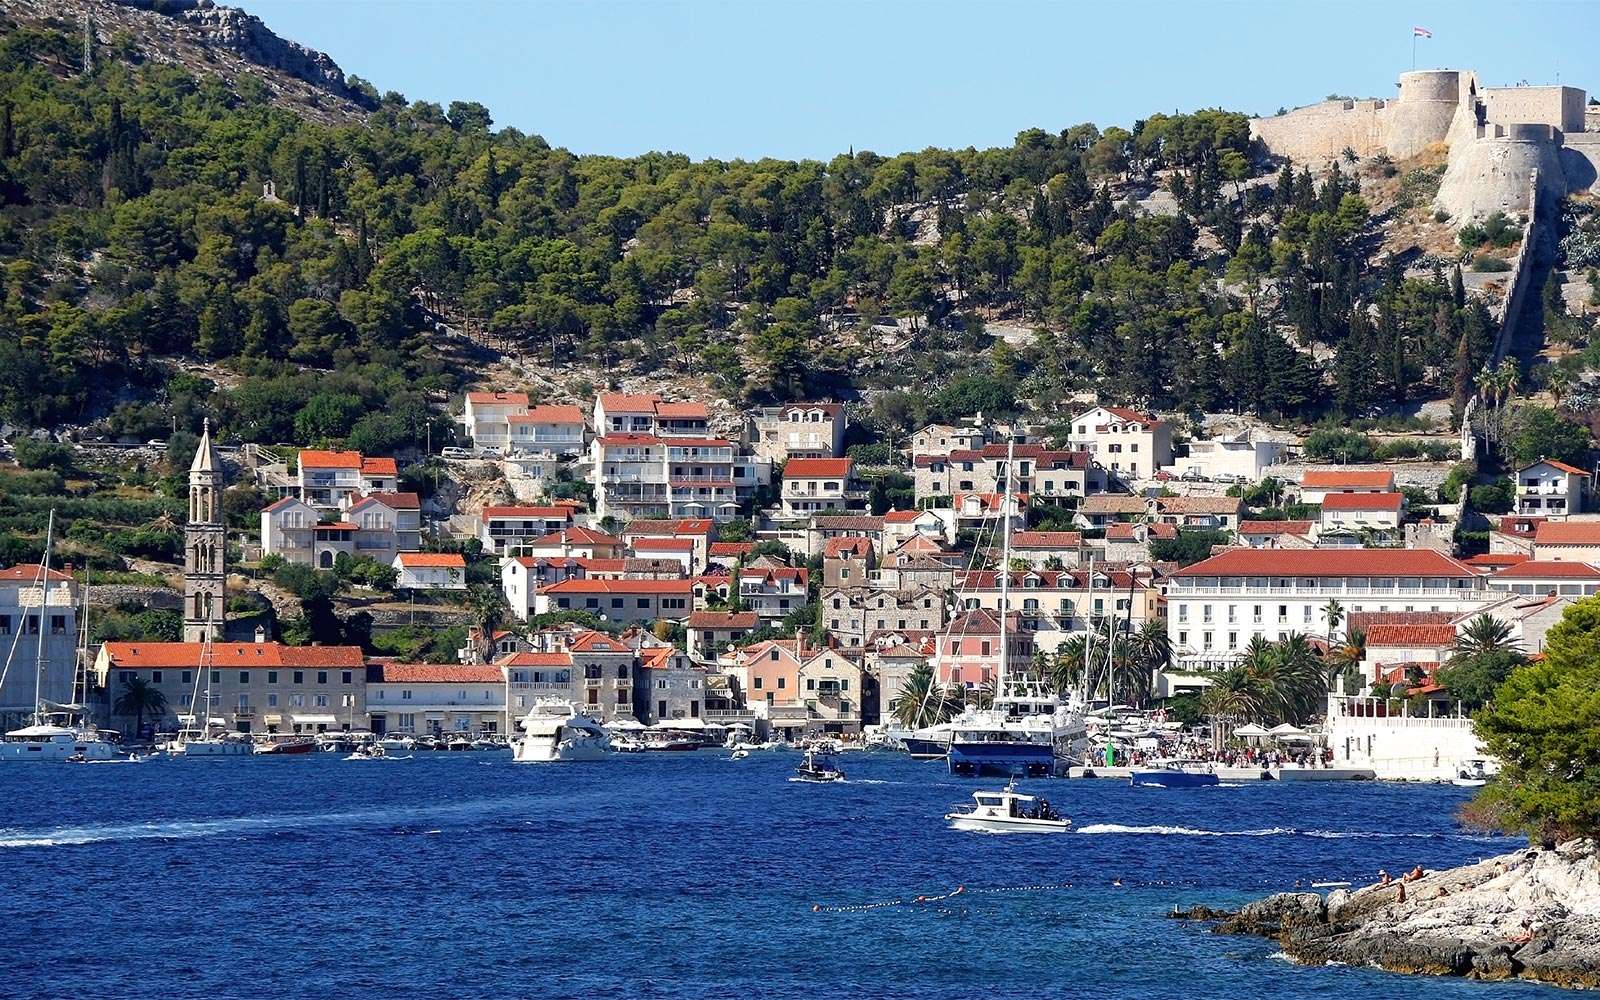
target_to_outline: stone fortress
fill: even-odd
[[[1554,204],[1570,193],[1595,189],[1600,167],[1600,131],[1588,131],[1588,123],[1600,128],[1600,116],[1589,116],[1583,89],[1564,86],[1481,87],[1475,72],[1464,70],[1426,70],[1401,73],[1397,99],[1331,100],[1251,122],[1252,133],[1270,152],[1306,164],[1325,164],[1339,159],[1347,149],[1364,158],[1384,153],[1396,161],[1409,158],[1438,143],[1448,148],[1447,166],[1434,204],[1457,225],[1501,211],[1511,214],[1527,213],[1537,183],[1541,204]]]

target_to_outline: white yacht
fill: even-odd
[[[945,816],[952,829],[980,832],[1005,833],[1064,833],[1071,827],[1071,821],[1057,814],[1047,801],[1017,792],[1013,782],[1000,791],[980,791],[973,794],[974,806],[967,812],[958,811],[949,813]]]
[[[109,760],[117,756],[117,748],[92,729],[73,723],[69,713],[46,713],[37,716],[35,723],[6,733],[0,740],[0,762],[31,760],[40,761],[76,761]]]
[[[520,722],[524,736],[513,743],[514,760],[518,762],[537,762],[595,760],[604,758],[610,751],[610,736],[600,724],[578,712],[567,701],[540,699]]]

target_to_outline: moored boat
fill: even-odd
[[[1172,788],[1188,788],[1220,785],[1220,777],[1216,774],[1214,766],[1205,761],[1181,759],[1156,762],[1154,766],[1133,769],[1130,774],[1130,785],[1137,786]]]
[[[253,751],[256,755],[278,755],[282,756],[310,754],[316,751],[318,747],[317,743],[311,738],[289,738],[258,743],[254,746]]]
[[[530,710],[521,723],[524,737],[513,745],[513,759],[518,762],[540,762],[594,760],[602,759],[609,753],[610,736],[600,724],[576,711],[568,701],[541,699]]]

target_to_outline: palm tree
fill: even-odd
[[[925,663],[913,669],[898,694],[894,711],[896,719],[903,725],[914,729],[944,721],[952,716],[955,709],[948,699],[944,688],[935,683],[931,667]]]
[[[1086,648],[1086,638],[1082,635],[1074,635],[1059,646],[1051,664],[1051,669],[1047,679],[1058,692],[1070,690],[1083,678]]]
[[[123,690],[114,704],[114,711],[122,716],[133,715],[136,720],[135,733],[140,734],[143,730],[143,719],[147,714],[155,718],[160,718],[165,714],[167,707],[166,697],[161,690],[153,686],[144,678],[136,676],[123,682]]]
[[[1282,711],[1283,722],[1302,723],[1316,712],[1326,698],[1325,668],[1321,658],[1305,634],[1291,633],[1278,643],[1275,651],[1280,685],[1277,699]]]
[[[1455,657],[1465,657],[1491,653],[1512,652],[1519,651],[1519,644],[1512,641],[1512,628],[1510,624],[1499,620],[1486,613],[1473,618],[1456,638],[1454,650]]]
[[[1347,631],[1344,643],[1330,649],[1329,658],[1328,685],[1330,691],[1335,690],[1336,683],[1341,678],[1347,679],[1358,674],[1360,665],[1366,657],[1366,635],[1364,631],[1354,628]]]
[[[1330,647],[1333,642],[1335,633],[1345,618],[1345,612],[1343,607],[1337,599],[1330,599],[1321,610],[1323,620],[1328,624],[1327,637]]]
[[[1222,671],[1202,693],[1199,700],[1202,713],[1211,719],[1214,734],[1220,738],[1224,729],[1229,727],[1234,720],[1250,717],[1253,709],[1253,698],[1250,692],[1250,681],[1243,666],[1235,666]]]

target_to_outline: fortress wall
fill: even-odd
[[[1545,124],[1569,133],[1585,131],[1585,106],[1586,94],[1582,89],[1563,86],[1541,86],[1537,87],[1519,87],[1485,88],[1480,91],[1480,98],[1484,105],[1487,119],[1495,124],[1534,123]]]
[[[1527,214],[1534,207],[1531,195],[1534,180],[1538,178],[1540,194],[1560,198],[1566,194],[1564,177],[1556,144],[1550,141],[1507,137],[1479,139],[1452,145],[1446,171],[1435,202],[1436,206],[1449,214],[1456,226],[1500,211],[1509,214]]]
[[[1382,120],[1385,109],[1383,101],[1363,100],[1359,101],[1329,101],[1296,109],[1283,115],[1254,119],[1250,122],[1252,137],[1260,140],[1272,154],[1289,158],[1298,163],[1316,163],[1336,160],[1347,146],[1364,158],[1384,150]]]
[[[1571,193],[1590,191],[1600,194],[1600,131],[1565,135],[1560,155],[1567,191]]]

